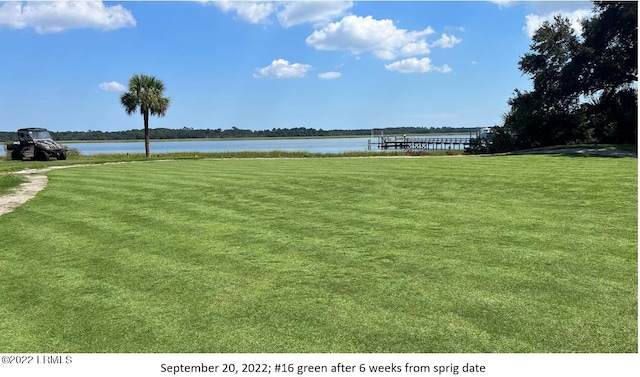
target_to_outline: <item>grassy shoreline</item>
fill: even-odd
[[[360,151],[336,153],[320,153],[285,151],[249,151],[227,152],[207,152],[203,153],[197,152],[157,153],[152,153],[148,159],[144,153],[128,154],[99,154],[84,156],[69,156],[67,160],[59,161],[54,159],[46,162],[40,161],[11,161],[6,158],[0,161],[0,173],[16,171],[27,169],[39,169],[51,166],[64,166],[82,164],[96,164],[116,162],[148,161],[165,160],[227,159],[278,159],[301,158],[352,158],[356,157],[363,158],[375,157],[430,156],[440,156],[463,155],[463,150],[454,150],[450,151],[444,150],[409,153],[399,150],[397,151]]]

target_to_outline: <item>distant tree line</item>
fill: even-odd
[[[598,2],[594,2],[594,16],[582,21],[582,34],[577,36],[568,19],[556,16],[553,22],[545,22],[534,35],[531,51],[523,56],[519,62],[519,70],[533,80],[533,90],[527,91],[515,90],[514,96],[509,101],[510,109],[504,116],[504,125],[494,127],[492,148],[494,152],[550,146],[583,143],[637,144],[638,112],[637,80],[638,60],[638,17],[637,2]]]
[[[215,138],[298,137],[330,137],[353,136],[367,136],[371,134],[372,129],[343,130],[327,130],[301,127],[293,128],[274,128],[270,130],[251,130],[234,127],[227,129],[197,129],[186,127],[180,129],[160,128],[150,129],[151,139],[182,139]],[[66,131],[58,132],[50,131],[55,140],[66,141],[88,141],[101,140],[105,141],[144,140],[145,136],[144,129],[135,129],[122,131],[99,131],[95,130],[83,131]],[[391,128],[381,128],[373,129],[375,134],[382,132],[389,135],[447,133],[474,133],[481,127],[393,127]],[[13,141],[16,137],[15,132],[0,132],[0,141]]]

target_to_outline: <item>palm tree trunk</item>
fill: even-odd
[[[149,158],[150,156],[150,146],[149,125],[149,111],[147,110],[143,112],[144,122],[145,143],[145,149],[146,157]]]

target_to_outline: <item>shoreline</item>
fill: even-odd
[[[371,135],[341,135],[339,136],[310,136],[270,137],[259,136],[255,137],[240,137],[218,138],[186,138],[164,139],[157,139],[151,138],[150,142],[175,142],[204,141],[236,141],[259,140],[293,140],[316,139],[354,139],[358,138],[367,139],[371,139]],[[97,140],[58,140],[59,143],[121,143],[144,142],[144,139],[126,139],[122,140],[112,139],[105,139]],[[442,136],[467,134],[458,132],[456,133],[432,133],[406,134],[406,136],[415,137]],[[396,134],[389,134],[385,136],[400,136]],[[373,138],[379,137],[379,134],[374,134]]]

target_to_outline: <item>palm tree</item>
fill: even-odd
[[[164,116],[170,104],[170,99],[162,96],[165,89],[164,83],[160,80],[152,76],[141,74],[132,76],[129,81],[129,91],[123,94],[120,99],[121,103],[124,107],[127,114],[131,115],[139,109],[144,119],[145,143],[145,149],[146,157],[150,156],[149,118],[150,115]]]

